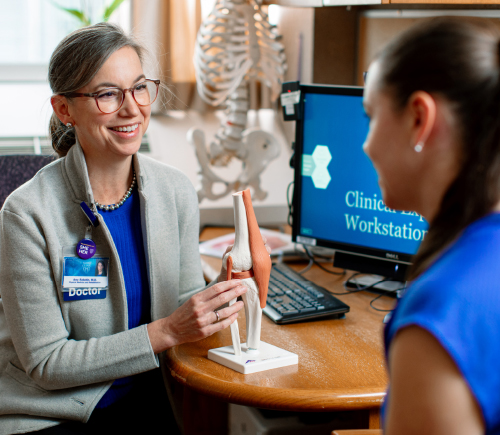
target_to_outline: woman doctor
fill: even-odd
[[[0,434],[35,432],[43,434],[118,433],[121,429],[129,432],[140,421],[140,431],[165,430],[175,433],[175,423],[169,418],[164,396],[157,355],[172,346],[206,337],[225,328],[236,320],[242,301],[217,311],[218,307],[246,291],[236,280],[218,283],[200,292],[204,285],[198,250],[199,213],[196,194],[189,180],[177,170],[137,153],[150,120],[151,104],[157,97],[159,81],[147,78],[142,69],[143,49],[117,26],[102,23],[75,31],[64,39],[53,52],[49,67],[49,82],[54,94],[51,101],[54,112],[50,124],[54,148],[61,158],[46,167],[8,198],[0,214],[0,420]],[[69,294],[63,286],[65,261],[86,261],[75,257],[75,245],[84,238],[92,239],[98,249],[96,257],[108,258],[107,289]],[[91,208],[97,226],[92,226],[79,205],[83,202]]]

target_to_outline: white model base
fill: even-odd
[[[298,355],[275,346],[261,341],[260,346],[258,351],[247,349],[246,342],[241,345],[241,356],[235,356],[233,346],[229,346],[208,350],[208,357],[209,359],[243,374],[248,374],[298,364]]]

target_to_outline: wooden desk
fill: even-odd
[[[220,403],[228,402],[261,408],[290,411],[314,411],[318,412],[362,410],[367,413],[368,428],[379,428],[379,409],[384,398],[387,382],[383,352],[382,335],[384,314],[371,308],[369,304],[375,295],[363,292],[338,297],[349,305],[351,310],[344,319],[326,320],[286,325],[277,325],[263,315],[261,340],[299,354],[299,365],[252,374],[243,375],[209,360],[207,354],[209,349],[230,345],[231,339],[229,328],[199,342],[182,344],[167,351],[164,360],[173,378],[187,388],[189,399],[185,395],[183,407],[185,424],[191,427],[193,418],[198,414],[199,401],[192,394],[196,392]],[[346,278],[328,274],[315,266],[303,276],[332,291],[343,292],[342,282]],[[378,308],[392,308],[394,300],[385,297],[374,302]],[[238,320],[242,340],[246,331],[243,311]],[[304,268],[304,264],[295,264],[294,269]],[[220,265],[220,260],[210,259],[216,265]],[[218,433],[212,430],[205,433]]]

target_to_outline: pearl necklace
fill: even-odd
[[[136,178],[135,169],[133,173],[133,178],[131,184],[129,188],[125,194],[119,202],[114,204],[108,205],[103,205],[99,204],[96,200],[95,204],[96,206],[97,207],[102,210],[109,211],[115,210],[125,203],[124,202],[128,199],[128,198],[131,194],[136,183]]]

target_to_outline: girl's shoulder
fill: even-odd
[[[427,298],[433,295],[440,299],[446,300],[450,303],[450,298],[456,301],[461,298],[470,299],[466,297],[473,292],[475,301],[484,297],[488,299],[492,296],[490,290],[500,285],[500,269],[499,265],[500,253],[500,213],[492,213],[473,223],[466,228],[453,244],[449,246],[427,270],[412,283],[408,292],[412,297]]]
[[[498,332],[500,325],[500,214],[491,214],[470,225],[462,234],[438,259],[432,266],[412,283],[399,303],[385,331],[386,351],[397,332],[405,327],[412,325],[420,327],[432,334],[451,357],[468,383],[482,410],[487,426],[491,428],[500,423],[500,373],[497,368],[500,360],[500,346],[498,346]]]

